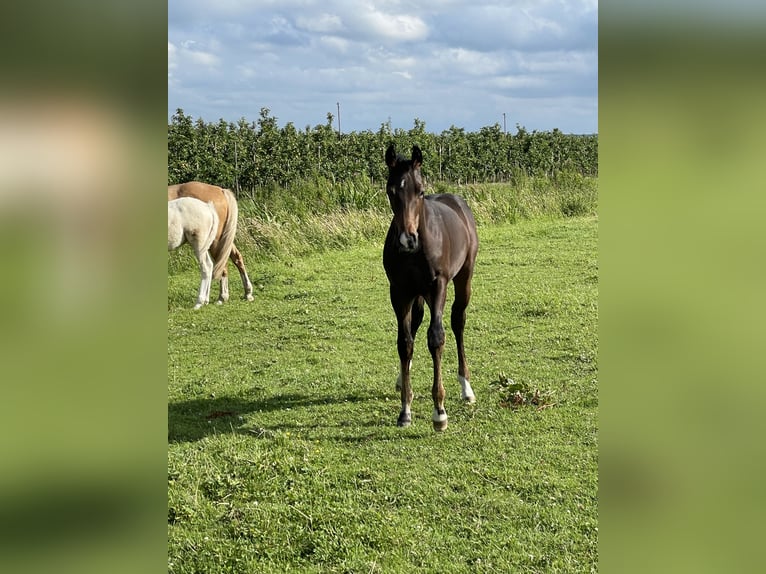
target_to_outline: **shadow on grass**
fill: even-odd
[[[260,436],[289,428],[294,425],[281,425],[277,427],[253,427],[246,419],[246,415],[254,413],[264,413],[331,406],[347,403],[360,403],[372,401],[384,401],[386,397],[382,395],[365,395],[354,393],[342,396],[329,396],[319,397],[292,393],[259,399],[238,397],[221,397],[205,398],[169,403],[168,408],[168,441],[174,443],[195,441],[209,435],[229,433],[240,433],[252,436]],[[301,423],[301,428],[334,428],[346,425],[323,418],[318,410],[315,415],[308,417],[301,415],[302,420],[309,418],[310,422]],[[362,422],[359,426],[371,426],[371,424]]]

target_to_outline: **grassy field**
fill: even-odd
[[[402,430],[395,425],[400,405],[394,386],[397,373],[396,328],[381,261],[382,238],[356,237],[353,243],[298,257],[249,259],[256,300],[250,304],[239,299],[243,290],[236,274],[231,283],[232,302],[192,311],[199,275],[192,267],[169,265],[168,300],[168,572],[597,572],[597,317],[597,217],[583,216],[480,226],[480,249],[466,328],[466,350],[478,403],[464,406],[460,400],[454,339],[448,328],[443,364],[450,423],[445,433],[435,434],[431,425],[431,366],[423,329],[417,338],[413,366],[413,425]],[[527,397],[539,388],[541,404],[512,405],[515,388]]]

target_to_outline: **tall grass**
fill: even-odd
[[[252,190],[242,192],[239,198],[240,204],[254,217],[263,216],[270,219],[279,214],[302,217],[312,214],[322,214],[340,210],[345,211],[355,210],[384,209],[387,204],[382,187],[372,184],[367,177],[359,176],[350,180],[336,181],[322,177],[295,181],[285,188],[274,184]]]
[[[551,218],[570,217],[596,214],[597,206],[598,180],[578,174],[561,173],[551,178],[520,175],[515,178],[513,184],[499,183],[488,183],[458,186],[438,183],[433,186],[435,191],[442,193],[447,192],[462,195],[469,203],[479,224],[515,223],[520,220],[528,220],[542,217]]]
[[[362,176],[349,181],[335,182],[325,178],[298,181],[284,188],[275,185],[244,192],[239,196],[240,216],[237,244],[250,260],[289,258],[351,246],[362,240],[383,238],[390,222],[390,210],[383,186]],[[512,183],[484,183],[459,186],[438,182],[428,186],[428,193],[453,193],[463,196],[469,203],[480,226],[543,218],[559,218],[597,214],[598,179],[574,173],[560,173],[551,178],[517,175]],[[196,262],[186,249],[170,254],[168,270],[171,274],[195,267]]]

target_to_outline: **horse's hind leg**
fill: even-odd
[[[222,273],[219,284],[219,296],[215,303],[218,305],[220,305],[229,300],[228,272],[224,267],[224,271]]]
[[[239,250],[233,245],[229,256],[231,260],[238,269],[244,288],[244,297],[246,301],[254,301],[253,292],[253,287],[248,275],[244,264],[244,260]]]
[[[454,278],[455,293],[455,300],[453,303],[451,313],[451,327],[455,336],[458,355],[458,380],[461,386],[461,397],[469,403],[475,402],[475,396],[470,384],[470,374],[466,359],[464,347],[464,330],[466,319],[466,309],[469,303],[471,295],[471,270],[465,269]]]
[[[198,309],[209,302],[209,296],[211,284],[213,267],[213,263],[212,259],[207,251],[196,254],[199,261],[201,277],[200,285],[197,302],[194,309]]]

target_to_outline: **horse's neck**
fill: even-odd
[[[419,218],[419,225],[418,234],[422,237],[426,237],[435,239],[440,233],[438,225],[428,225],[439,216],[438,212],[439,206],[432,200],[423,200],[422,209]]]

